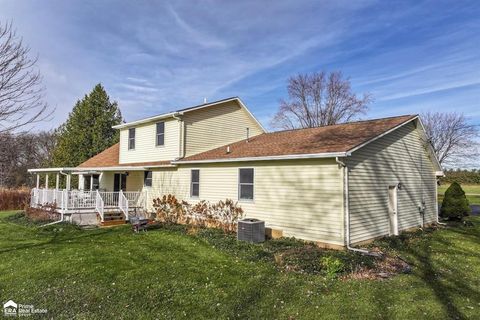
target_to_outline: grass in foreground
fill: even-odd
[[[376,243],[410,261],[413,266],[412,274],[401,274],[387,280],[350,280],[330,279],[320,274],[308,274],[281,271],[272,261],[271,254],[275,247],[297,245],[287,240],[268,242],[263,245],[252,245],[240,243],[215,231],[207,231],[194,235],[185,234],[183,227],[153,230],[143,234],[133,234],[128,226],[109,229],[82,230],[70,225],[58,225],[40,229],[12,218],[13,212],[0,213],[0,296],[3,302],[11,299],[18,303],[32,304],[39,308],[47,308],[49,317],[98,319],[103,318],[288,318],[304,319],[369,318],[425,318],[429,319],[478,317],[480,308],[480,218],[471,218],[473,228],[459,225],[428,233],[421,232],[398,238],[387,238]]]

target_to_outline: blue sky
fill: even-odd
[[[117,100],[127,121],[201,103],[205,97],[210,101],[239,95],[261,122],[267,126],[278,105],[278,99],[286,97],[286,83],[289,76],[301,72],[340,70],[350,78],[355,92],[372,94],[375,100],[370,106],[367,118],[416,113],[431,110],[464,112],[475,124],[480,122],[480,1],[190,1],[58,1],[0,0],[0,21],[11,21],[34,53],[39,53],[39,67],[44,79],[47,102],[57,108],[52,121],[36,126],[40,129],[56,127],[64,121],[75,102],[101,81],[112,98]]]

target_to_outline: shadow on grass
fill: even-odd
[[[458,248],[455,244],[443,237],[437,236],[430,236],[424,238],[415,245],[407,246],[404,251],[414,257],[417,262],[416,266],[420,277],[423,281],[432,291],[437,299],[441,304],[443,309],[449,318],[454,319],[462,319],[466,317],[455,303],[455,299],[463,297],[473,297],[480,294],[479,292],[470,288],[469,283],[470,279],[466,277],[454,266],[448,265],[448,261],[455,266],[455,258],[459,253],[462,248]],[[477,238],[479,237],[475,228],[460,228],[456,227],[449,230],[454,233],[461,233],[463,237],[470,237]],[[432,257],[436,254],[444,254],[450,256],[444,263],[442,259]],[[444,270],[454,269],[447,274]]]

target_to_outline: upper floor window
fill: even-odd
[[[199,170],[197,169],[193,169],[195,170],[191,170],[191,191],[190,193],[191,197],[199,197]]]
[[[128,149],[131,150],[135,149],[135,128],[130,128],[128,132]]]
[[[254,169],[252,168],[243,168],[239,169],[239,199],[242,200],[253,200],[254,198]]]
[[[156,146],[163,146],[165,141],[165,124],[164,122],[160,122],[156,124]]]
[[[144,186],[147,187],[151,187],[152,185],[152,171],[145,171],[144,174]]]

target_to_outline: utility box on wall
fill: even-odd
[[[237,231],[237,238],[238,240],[256,243],[265,242],[265,222],[257,219],[243,219],[238,222]]]

